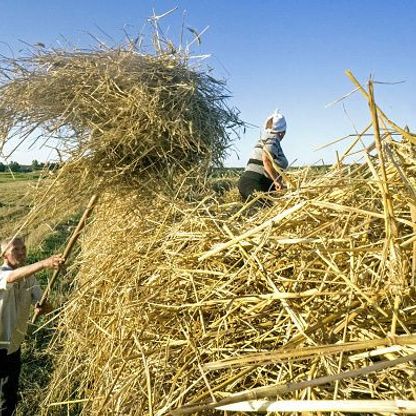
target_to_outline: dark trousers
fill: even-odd
[[[238,183],[238,188],[241,196],[245,202],[251,197],[254,192],[268,192],[273,190],[273,184],[272,180],[261,174],[254,172],[249,171],[245,171],[241,176]]]
[[[21,354],[20,350],[8,355],[6,349],[0,349],[0,416],[9,416],[13,415],[18,401],[18,386],[21,367]]]

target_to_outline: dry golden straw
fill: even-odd
[[[247,401],[260,397],[280,411],[296,412],[287,400],[301,401],[304,411],[366,412],[415,409],[416,391],[414,375],[416,310],[414,285],[415,267],[416,152],[414,136],[389,120],[376,105],[372,88],[358,87],[369,101],[375,144],[358,149],[361,140],[356,140],[330,170],[320,172],[311,168],[288,172],[290,188],[286,193],[267,196],[270,204],[260,208],[253,203],[242,205],[234,190],[220,198],[201,184],[207,161],[218,161],[229,144],[227,128],[239,125],[236,115],[223,106],[220,85],[206,75],[192,72],[177,56],[149,56],[130,51],[114,50],[102,52],[42,55],[15,70],[20,75],[29,70],[27,79],[19,75],[1,91],[0,109],[5,114],[0,129],[5,134],[17,119],[28,125],[47,124],[55,132],[64,127],[68,161],[60,170],[59,192],[100,193],[93,219],[82,238],[82,249],[74,267],[79,267],[75,289],[57,317],[56,337],[51,347],[55,354],[55,370],[43,405],[43,414],[76,413],[87,415],[141,415],[195,414],[208,410],[221,415],[220,405],[244,406]],[[364,162],[345,165],[348,156],[361,150]],[[11,97],[25,97],[12,106]]]
[[[415,151],[413,143],[384,134],[379,150],[384,158],[378,158],[375,147],[362,164],[340,165],[326,172],[313,174],[304,169],[288,173],[296,187],[285,194],[269,197],[273,205],[259,209],[226,196],[224,202],[208,192],[191,201],[182,198],[170,199],[164,195],[148,196],[127,188],[109,190],[102,199],[83,243],[78,286],[61,314],[56,345],[63,349],[57,356],[55,373],[45,403],[46,413],[58,408],[76,408],[82,399],[83,414],[99,414],[105,409],[111,414],[196,414],[207,410],[219,414],[218,406],[232,403],[236,409],[250,398],[242,392],[262,390],[264,399],[281,411],[280,400],[303,400],[305,410],[326,409],[342,412],[397,408],[400,399],[412,410],[416,393],[413,372],[416,313],[412,274],[415,234],[411,207],[415,207]],[[397,231],[389,232],[393,220]]]

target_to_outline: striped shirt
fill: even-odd
[[[7,278],[13,270],[13,269],[6,265],[0,267],[0,349],[8,349],[8,355],[18,350],[26,335],[31,305],[41,300],[42,292],[34,276],[30,276],[18,282],[12,283],[7,283]]]
[[[245,169],[245,171],[249,171],[258,173],[267,177],[269,176],[264,169],[262,156],[263,150],[267,150],[272,156],[274,161],[280,168],[285,169],[288,167],[288,162],[282,150],[278,136],[266,132],[258,141],[255,146]]]

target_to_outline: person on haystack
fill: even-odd
[[[284,116],[277,110],[266,119],[263,133],[254,148],[245,169],[238,182],[238,187],[240,194],[244,201],[248,200],[253,196],[254,192],[263,192],[282,191],[284,187],[283,181],[281,175],[276,171],[270,158],[271,157],[276,165],[283,170],[288,167],[288,162],[284,154],[280,143],[286,133],[286,121]]]
[[[33,274],[44,269],[57,269],[63,264],[64,258],[58,254],[29,265],[25,265],[26,259],[26,247],[23,238],[16,237],[12,239],[6,239],[1,242],[1,251],[4,262],[0,269],[0,416],[9,416],[14,415],[18,399],[18,386],[21,367],[21,358],[20,347],[26,335],[31,308],[31,304],[35,305],[36,313],[47,313],[51,308],[46,302],[42,308],[36,303],[41,300],[42,292]]]

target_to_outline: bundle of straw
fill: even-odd
[[[93,223],[83,241],[78,287],[61,314],[58,334],[55,341],[58,349],[54,375],[44,405],[45,413],[53,413],[55,409],[78,410],[83,414],[174,415],[259,410],[295,411],[287,400],[302,400],[302,410],[364,411],[371,409],[412,409],[416,400],[414,370],[416,335],[415,329],[416,317],[414,281],[416,274],[416,156],[414,144],[405,138],[395,140],[388,129],[381,133],[374,124],[376,153],[365,152],[365,163],[349,166],[338,163],[328,172],[314,176],[305,171],[289,173],[291,181],[297,187],[278,198],[270,197],[273,204],[260,210],[238,202],[223,204],[211,195],[193,203],[179,199],[169,200],[163,195],[147,200],[130,190],[112,189],[102,198]],[[370,93],[371,105],[379,122],[384,121]]]
[[[226,103],[229,94],[223,81],[216,80],[207,71],[190,64],[190,54],[168,49],[149,54],[129,46],[85,51],[37,50],[29,56],[16,59],[3,59],[1,63],[2,85],[0,89],[0,143],[16,140],[39,141],[43,146],[55,147],[61,159],[59,178],[52,190],[58,196],[57,200],[74,203],[73,198],[98,192],[115,183],[150,189],[155,188],[155,183],[172,185],[171,178],[198,167],[206,170],[211,165],[220,165],[232,143],[234,131],[243,123],[239,120],[237,110],[229,108]]]

